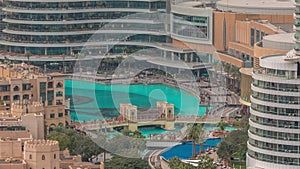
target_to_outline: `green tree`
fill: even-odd
[[[230,166],[231,166],[233,157],[237,157],[241,160],[245,160],[246,156],[247,148],[248,134],[246,130],[234,130],[233,132],[232,130],[218,146],[218,148],[217,153],[219,157],[227,160]]]
[[[115,58],[118,64],[120,64],[124,59],[124,57],[122,56],[118,56]]]
[[[193,141],[193,151],[192,158],[195,158],[197,153],[196,152],[196,144],[200,141],[200,154],[202,153],[202,146],[204,142],[203,143],[203,139],[201,139],[201,142],[200,139],[201,136],[202,138],[204,134],[203,125],[201,124],[193,124],[193,125],[190,129],[188,134],[187,137],[188,140]]]
[[[129,127],[125,127],[122,131],[121,129],[121,133],[126,136],[129,136],[130,132],[131,131],[127,128]]]
[[[75,130],[62,127],[56,127],[47,137],[47,139],[56,140],[59,142],[60,150],[65,150],[66,148],[70,150],[70,154],[73,155],[81,155],[83,161],[88,161],[88,159],[94,155],[97,155],[103,152],[103,149],[99,147],[96,143],[92,141],[90,137],[77,132]]]
[[[110,68],[110,63],[111,65],[112,59],[108,56],[107,55],[104,59],[104,60],[106,64],[106,69],[105,76],[107,77],[108,72]]]
[[[217,152],[219,158],[222,158],[226,160],[231,167],[232,162],[231,161],[233,153],[234,155],[235,150],[235,146],[230,142],[226,141],[222,141],[219,145]]]
[[[149,167],[147,160],[136,158],[126,158],[118,156],[114,156],[112,159],[106,162],[105,163],[105,169],[150,169],[150,165]]]
[[[213,159],[210,158],[206,156],[203,156],[199,158],[198,166],[196,167],[190,164],[182,162],[178,157],[171,158],[169,161],[169,167],[172,169],[215,169],[218,167],[213,163]]]
[[[136,138],[145,138],[145,136],[143,136],[141,132],[138,130],[137,130],[133,132],[133,136],[131,137]]]
[[[172,169],[196,169],[196,167],[194,167],[194,166],[190,164],[184,163],[177,157],[173,157],[175,158],[171,158],[169,161],[169,167]]]
[[[25,54],[24,54],[27,59],[27,64],[30,65],[30,58],[32,55],[30,51],[26,51]]]
[[[65,73],[65,59],[66,55],[64,53],[62,56],[63,60],[63,64],[62,67],[63,71],[61,72]]]
[[[228,123],[222,119],[218,122],[217,127],[219,127],[220,131],[224,131],[226,126],[228,126]]]
[[[197,169],[216,169],[217,167],[215,163],[214,165],[213,159],[206,156],[201,156],[199,160]]]

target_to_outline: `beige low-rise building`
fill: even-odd
[[[68,126],[70,122],[70,118],[68,100],[65,100],[64,81],[65,75],[58,73],[44,74],[40,71],[38,67],[33,66],[22,63],[23,64],[0,64],[0,99],[7,109],[11,109],[12,116],[16,117],[20,117],[25,114],[29,113],[33,113],[38,115],[42,114],[44,116],[46,131],[52,130],[50,129],[59,125],[64,126]],[[39,127],[44,128],[44,125]],[[40,136],[36,138],[41,138]]]
[[[98,169],[102,166],[96,165],[92,163],[86,162],[82,162],[81,156],[71,156],[68,150],[60,151],[59,149],[59,145],[58,141],[48,140],[32,140],[32,139],[25,141],[23,148],[22,147],[23,143],[19,140],[9,139],[0,139],[0,168],[7,169]]]

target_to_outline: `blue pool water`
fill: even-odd
[[[178,158],[183,159],[190,159],[191,155],[192,157],[193,147],[193,143],[191,142],[185,142],[183,143],[170,148],[163,152],[160,156],[161,156],[167,160],[171,159],[172,158],[177,156]],[[202,148],[202,150],[205,150],[212,147],[215,147],[223,140],[219,138],[214,138],[212,139],[207,139],[203,145]],[[196,147],[196,152],[199,152],[200,150],[200,146],[198,143]]]
[[[71,120],[82,121],[86,121],[107,118],[117,117],[119,114],[118,110],[120,103],[131,103],[139,108],[152,108],[156,107],[156,101],[166,101],[175,105],[175,114],[190,115],[200,116],[205,114],[206,110],[206,106],[199,106],[199,99],[195,96],[188,92],[177,88],[159,84],[150,84],[146,85],[142,84],[124,85],[126,84],[107,85],[91,82],[72,80],[65,80],[65,88],[66,96],[71,98]]]

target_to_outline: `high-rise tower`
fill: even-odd
[[[253,76],[254,80],[251,87],[252,90],[250,115],[249,124],[250,124],[249,133],[247,160],[247,168],[282,169],[296,169],[300,168],[300,85],[300,0],[295,0],[296,9],[295,12],[295,48],[285,55],[275,55],[265,56],[260,58],[260,68],[254,71]]]

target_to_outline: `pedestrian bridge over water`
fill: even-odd
[[[107,130],[117,128],[122,128],[127,127],[131,131],[136,131],[139,127],[146,126],[159,126],[164,129],[169,130],[175,130],[175,124],[187,124],[202,123],[215,124],[220,120],[212,116],[207,115],[203,116],[185,115],[180,115],[174,116],[174,105],[169,103],[159,101],[161,102],[157,102],[157,107],[149,109],[137,109],[137,106],[128,103],[124,104],[120,104],[120,116],[114,119],[92,120],[94,121],[83,122],[78,126],[77,126],[79,130],[87,131],[100,130]]]

